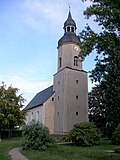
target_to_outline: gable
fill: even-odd
[[[40,92],[36,94],[36,95],[30,102],[23,110],[28,110],[34,108],[38,106],[43,105],[43,103],[44,103],[52,96],[54,92],[53,91],[53,85]]]

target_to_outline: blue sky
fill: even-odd
[[[27,100],[25,104],[27,104],[34,96],[38,92],[53,84],[53,76],[57,71],[57,44],[58,40],[62,37],[64,33],[63,29],[63,25],[68,15],[68,3],[71,2],[71,10],[72,16],[75,21],[77,25],[77,35],[83,29],[86,23],[90,23],[93,29],[97,29],[96,24],[92,22],[92,20],[87,21],[83,15],[83,12],[87,6],[91,4],[88,2],[83,4],[81,0],[73,0],[69,1],[61,0],[0,0],[0,85],[3,80],[8,86],[12,84],[12,86],[20,89],[20,94],[23,93],[23,97]],[[94,66],[94,61],[95,53],[93,52],[91,56],[87,57],[83,63],[83,70],[90,71]],[[89,90],[92,86],[89,80]]]

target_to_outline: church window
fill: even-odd
[[[60,83],[60,81],[58,81],[58,86]]]
[[[78,116],[78,112],[76,112],[76,116]]]
[[[63,66],[62,65],[62,58],[60,56],[59,61],[59,67]]]
[[[70,27],[67,27],[67,32],[70,32]]]
[[[71,31],[74,32],[74,27],[73,28],[72,26]]]
[[[33,111],[31,114],[31,120],[33,120]]]
[[[54,101],[54,97],[52,97],[52,101]]]
[[[66,32],[66,27],[65,29],[65,34]]]
[[[37,120],[39,123],[39,111],[37,111]]]
[[[78,66],[78,57],[76,55],[74,58],[74,66]]]
[[[78,95],[76,95],[76,99],[78,99]]]
[[[78,80],[76,80],[76,84],[78,84]]]
[[[57,115],[59,115],[59,112],[57,112]]]
[[[58,99],[59,101],[59,97],[58,95]]]

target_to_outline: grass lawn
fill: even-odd
[[[20,138],[16,138],[12,139],[2,140],[0,143],[0,160],[10,160],[9,154],[8,156],[9,150],[11,150],[13,148],[21,146],[20,145]]]
[[[58,145],[58,147],[56,148],[50,148],[45,151],[37,151],[33,150],[23,151],[22,152],[25,156],[29,158],[29,160],[75,160],[73,159],[78,160],[120,160],[120,154],[111,153],[110,150],[112,150],[117,146],[111,145],[110,141],[101,141],[100,145],[95,146],[91,147],[78,147],[70,145]]]
[[[58,145],[58,147],[56,148],[50,148],[45,151],[37,151],[33,150],[23,151],[21,152],[30,160],[75,160],[73,159],[78,160],[120,160],[120,154],[117,154],[109,152],[109,151],[114,149],[117,146],[111,145],[110,141],[103,140],[105,141],[101,141],[100,145],[95,146],[91,147],[78,147],[70,145]],[[0,160],[10,160],[10,158],[8,154],[10,149],[21,146],[20,145],[20,138],[15,138],[17,139],[2,140],[2,142],[0,142]]]

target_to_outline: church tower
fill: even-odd
[[[54,82],[53,89],[55,97],[55,102],[54,119],[55,117],[54,124],[54,132],[59,134],[63,134],[67,133],[73,128],[74,124],[82,122],[87,122],[88,120],[88,87],[87,72],[83,71],[82,68],[82,63],[79,57],[80,52],[80,48],[78,44],[80,43],[78,36],[76,34],[76,28],[77,30],[76,24],[72,17],[70,10],[69,11],[69,12],[67,20],[65,21],[63,29],[64,29],[64,34],[62,38],[58,41],[58,68],[57,72],[54,76]]]

